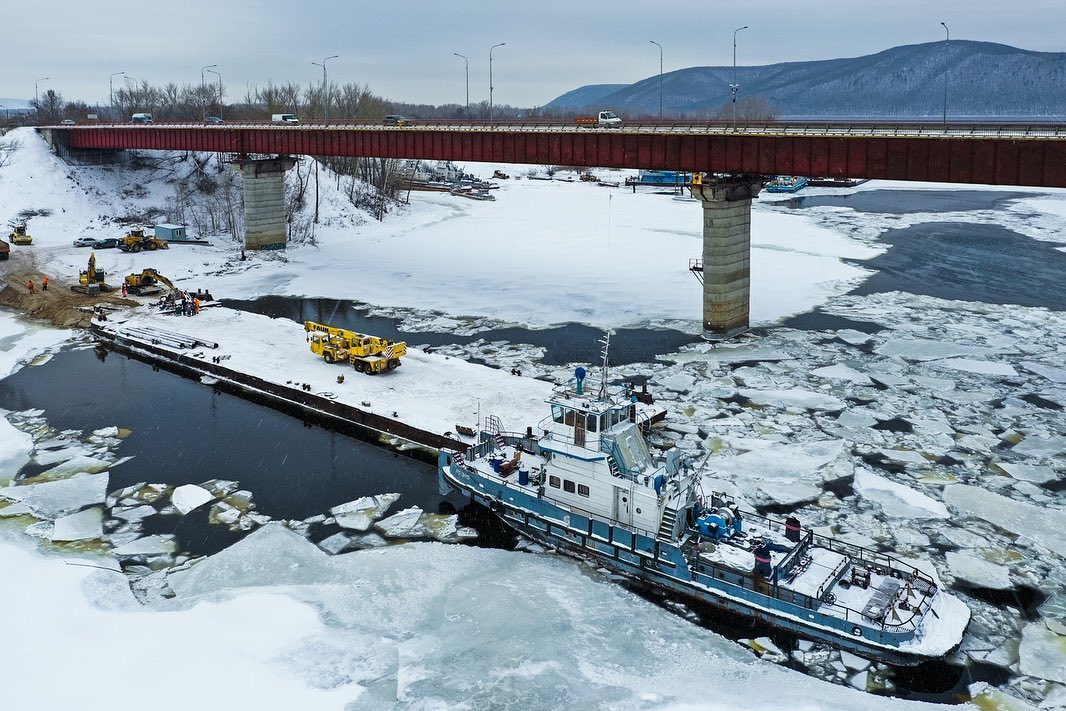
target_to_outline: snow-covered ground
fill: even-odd
[[[64,562],[115,567],[109,545],[29,544],[24,529],[46,537],[79,535],[101,524],[79,511],[108,506],[88,484],[48,511],[44,492],[0,511],[33,504],[39,516],[0,518],[5,597],[55,614],[13,616],[0,662],[10,678],[4,694],[14,705],[63,708],[74,704],[54,677],[70,678],[83,708],[114,707],[115,676],[176,669],[182,678],[152,705],[304,706],[310,708],[480,708],[512,704],[526,708],[919,708],[847,688],[878,688],[883,675],[851,660],[800,647],[792,653],[832,685],[779,667],[644,601],[572,561],[416,542],[332,557],[281,525],[245,517],[257,531],[227,551],[190,566],[130,527],[113,544],[143,543],[129,555],[166,557],[179,568],[163,583],[158,572],[141,579],[136,602],[123,575]],[[870,214],[833,206],[795,211],[758,202],[753,212],[752,319],[763,325],[812,308],[884,326],[878,334],[775,330],[714,348],[701,343],[667,355],[668,364],[633,364],[617,375],[645,375],[670,416],[655,441],[692,452],[704,468],[706,487],[733,491],[750,505],[793,506],[804,523],[864,545],[882,545],[935,569],[943,581],[997,590],[1026,585],[1051,595],[1036,617],[966,595],[975,616],[957,659],[984,661],[1014,670],[1012,684],[984,691],[983,702],[1005,708],[1066,708],[1066,576],[1063,561],[1066,497],[1052,484],[1066,478],[1066,348],[1066,314],[1037,308],[949,301],[903,294],[846,295],[865,273],[841,258],[866,259],[884,248],[872,241],[882,230],[935,220],[1000,224],[1032,239],[1061,240],[1066,192],[1026,190],[1034,195],[1000,210],[948,213]],[[699,207],[695,203],[588,184],[511,179],[487,203],[422,192],[380,223],[348,209],[332,180],[323,180],[323,218],[313,244],[239,261],[236,242],[212,235],[212,247],[181,246],[146,256],[100,251],[98,265],[118,275],[151,266],[187,287],[210,289],[216,296],[301,295],[358,300],[404,316],[409,327],[461,330],[483,321],[541,326],[573,320],[601,327],[645,324],[700,332],[700,288],[686,266],[701,250]],[[165,203],[173,188],[109,169],[64,166],[28,131],[15,131],[23,146],[0,172],[0,203],[4,210],[52,209],[30,223],[38,266],[55,278],[77,276],[89,253],[69,245],[79,234],[121,235],[106,217]],[[46,426],[47,413],[28,412],[0,419],[0,481],[10,480],[28,460],[57,466],[52,478],[96,477],[121,460],[121,441],[112,433],[71,433],[65,445]],[[6,374],[68,336],[24,325],[5,313],[0,318],[0,374]],[[437,353],[507,364],[495,349],[478,343],[435,349]],[[529,374],[564,381],[573,368],[535,365]],[[131,494],[118,509],[133,521],[144,503]],[[865,184],[858,189],[952,189],[948,186]],[[466,166],[486,178],[496,166]],[[512,177],[529,168],[502,166]]]

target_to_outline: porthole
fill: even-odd
[[[641,514],[642,512],[641,508],[637,507],[639,508],[636,508],[636,512],[637,514]]]

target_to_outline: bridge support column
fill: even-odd
[[[703,337],[708,340],[726,340],[748,330],[750,307],[750,225],[751,203],[762,187],[762,176],[737,175],[720,178],[706,178],[703,183],[690,185],[691,195],[700,200],[703,208]]]
[[[245,248],[250,250],[273,249],[284,249],[287,242],[284,173],[295,165],[294,159],[284,156],[271,159],[239,159],[234,162],[243,174],[245,225]]]

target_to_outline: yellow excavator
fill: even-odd
[[[118,240],[118,247],[121,251],[139,253],[142,249],[151,251],[159,249],[169,249],[169,245],[167,241],[159,239],[153,236],[147,236],[142,228],[135,228],[130,230],[126,235]]]
[[[311,352],[322,356],[327,363],[348,362],[358,371],[372,375],[394,369],[401,365],[401,357],[407,354],[406,342],[391,342],[385,339],[310,321],[304,321]]]
[[[130,274],[124,278],[124,284],[128,293],[139,295],[150,295],[164,292],[164,286],[173,291],[177,290],[170,280],[152,268],[146,268],[140,273]]]
[[[79,275],[79,284],[70,286],[73,291],[86,294],[95,295],[105,292],[111,291],[113,288],[106,284],[104,271],[96,269],[95,253],[92,253],[89,258],[87,270],[81,271]]]

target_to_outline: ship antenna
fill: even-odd
[[[609,366],[609,350],[610,332],[606,331],[604,339],[599,342],[602,344],[601,358],[602,356],[601,374],[601,378],[599,394],[599,398],[602,402],[607,400],[607,389]]]

